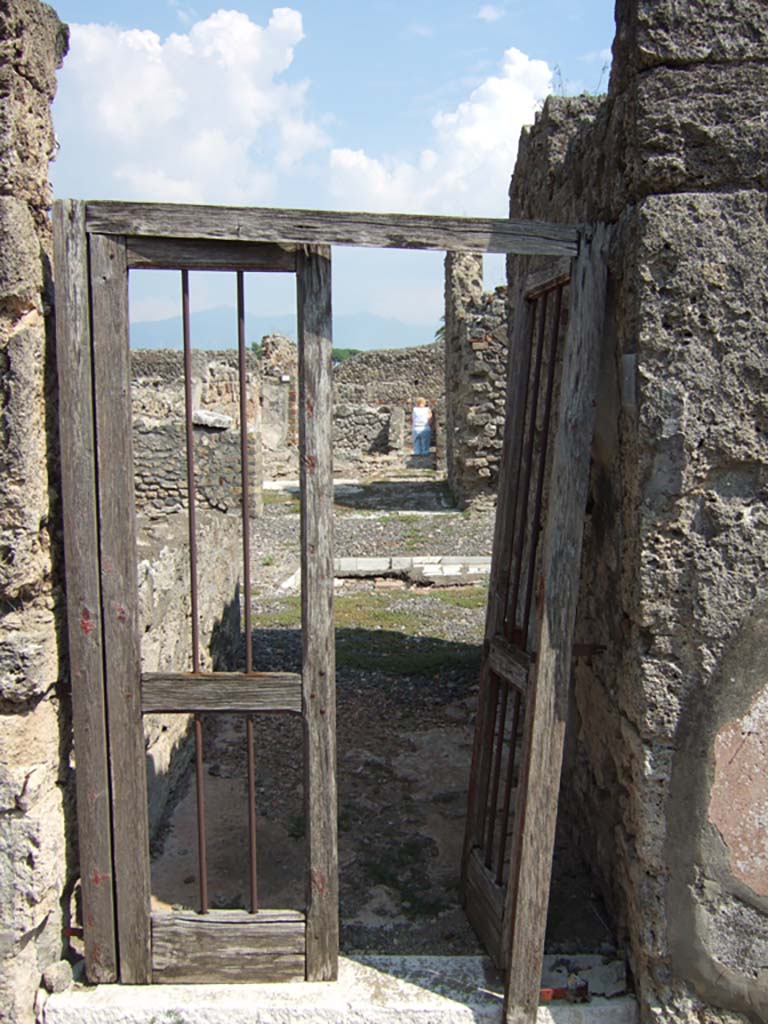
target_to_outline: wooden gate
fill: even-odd
[[[467,915],[499,968],[506,973],[506,1020],[530,1024],[535,1020],[540,984],[566,715],[598,369],[605,308],[605,228],[584,239],[578,258],[526,279],[518,297],[510,352],[506,419],[490,585],[462,869],[462,889]],[[564,303],[570,291],[570,310]]]
[[[70,667],[72,684],[86,968],[90,980],[124,982],[335,978],[338,953],[338,894],[336,829],[334,649],[332,619],[331,318],[330,245],[341,245],[572,257],[579,253],[572,290],[573,323],[563,393],[574,396],[559,425],[575,415],[573,436],[558,441],[570,509],[562,537],[567,557],[555,550],[559,503],[548,516],[544,548],[544,603],[537,604],[537,660],[525,698],[531,777],[544,770],[543,785],[551,789],[560,733],[541,743],[547,715],[560,717],[561,707],[548,694],[560,686],[565,648],[552,650],[569,633],[574,597],[558,578],[558,566],[578,562],[575,510],[586,482],[584,398],[592,384],[588,368],[598,338],[593,313],[601,305],[599,249],[579,228],[535,222],[149,204],[61,201],[54,205],[54,248],[57,290],[56,315]],[[183,285],[189,270],[288,271],[297,274],[299,328],[302,591],[302,674],[253,672],[249,647],[243,673],[202,673],[195,653],[192,673],[141,674],[137,589],[128,332],[128,276],[137,268],[179,269]],[[252,743],[249,770],[252,898],[250,911],[211,911],[204,888],[204,809],[199,802],[201,878],[200,913],[151,914],[143,714],[162,711],[258,713],[277,709],[303,716],[307,850],[305,906],[281,911],[258,910],[255,888]],[[502,672],[519,673],[512,648],[493,626],[488,645],[497,691]],[[247,445],[242,441],[245,637],[250,636],[247,482]],[[538,923],[518,913],[510,950],[514,965],[522,958],[526,934],[539,941]],[[195,623],[194,466],[188,461],[192,619]],[[513,862],[522,885],[536,866],[526,843],[527,828]],[[241,390],[244,377],[244,318],[241,304],[239,333]],[[549,809],[532,798],[525,806],[526,822]],[[494,594],[506,587],[497,562]],[[511,505],[503,501],[499,519],[509,518]],[[476,922],[474,889],[466,901]],[[546,906],[546,885],[536,889]]]

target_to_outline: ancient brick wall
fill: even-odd
[[[446,449],[447,480],[452,493],[461,506],[495,501],[503,437],[508,351],[507,324],[507,290],[502,286],[489,294],[482,291],[482,257],[472,254],[447,254],[445,264],[445,309]]]
[[[72,784],[68,732],[69,705],[62,618],[60,512],[57,504],[58,472],[54,358],[49,311],[51,302],[48,162],[56,148],[49,106],[55,91],[55,70],[67,49],[67,32],[51,9],[33,0],[9,0],[0,7],[0,473],[3,479],[0,511],[0,1020],[15,1024],[29,1024],[42,969],[62,956],[65,896],[73,884]]]
[[[768,289],[764,260],[768,248],[765,97],[768,71],[768,8],[762,3],[619,1],[611,87],[607,98],[549,99],[532,130],[524,132],[511,189],[511,215],[571,222],[602,218],[616,224],[616,242],[610,258],[609,322],[601,373],[577,640],[603,646],[604,652],[576,662],[575,712],[564,799],[619,921],[641,1002],[643,1020],[714,1022],[768,1019],[768,893],[765,836],[768,808],[768,749],[764,742],[768,677],[764,665],[768,571],[768,448],[765,398],[768,382]],[[510,288],[524,267],[511,265]]]

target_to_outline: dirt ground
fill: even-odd
[[[439,593],[428,588],[408,589],[395,581],[349,580],[339,586],[337,604],[337,711],[341,945],[346,953],[391,954],[475,954],[482,951],[459,904],[458,882],[486,593],[483,585]],[[337,554],[409,554],[415,543],[434,546],[420,554],[490,554],[492,513],[482,523],[450,509],[443,485],[424,473],[412,484],[377,482],[337,494]],[[300,720],[293,715],[255,717],[259,896],[262,907],[303,907],[304,833]],[[205,718],[205,781],[211,906],[248,906],[245,717],[211,714]],[[298,597],[279,590],[279,583],[298,563],[296,506],[289,497],[268,503],[259,540],[262,568],[253,598],[255,666],[299,670]],[[553,953],[611,953],[615,949],[612,925],[563,826],[558,834],[546,950]],[[156,905],[198,907],[195,789],[190,777],[172,819],[155,848],[152,895]],[[383,520],[370,518],[376,508],[389,512]]]

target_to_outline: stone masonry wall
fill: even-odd
[[[137,509],[151,516],[163,515],[187,507],[185,415],[182,352],[167,350],[134,350],[131,355],[134,426],[134,459]],[[199,506],[239,515],[241,507],[240,419],[237,352],[196,352],[192,359],[193,427],[197,499]],[[248,427],[251,516],[262,511],[262,476],[261,416],[258,358],[249,352],[247,361]]]
[[[49,106],[55,91],[55,71],[67,49],[67,32],[51,8],[32,0],[6,0],[0,6],[0,473],[4,481],[0,499],[0,1022],[30,1024],[34,1017],[34,998],[43,968],[60,958],[68,892],[74,876],[68,692],[65,670],[59,510],[55,497],[58,485],[55,371],[50,315],[51,293],[48,162],[56,148]]]
[[[644,1022],[728,1022],[768,1020],[768,851],[764,842],[768,817],[768,676],[764,654],[768,630],[768,284],[764,266],[768,247],[765,96],[768,83],[768,6],[757,0],[734,5],[726,0],[619,0],[613,70],[607,99],[548,100],[533,129],[523,134],[511,190],[511,215],[570,222],[605,218],[617,227],[610,260],[609,319],[602,365],[576,640],[603,646],[605,651],[575,666],[574,729],[564,785],[582,841],[600,875],[629,951]],[[510,290],[525,267],[511,260]]]
[[[454,497],[461,506],[495,501],[503,438],[508,350],[507,323],[507,288],[501,287],[490,293],[482,292],[482,257],[474,254],[448,253],[445,262],[445,378],[448,383],[446,394],[446,454],[448,483]]]
[[[442,341],[427,345],[408,348],[362,352],[341,363],[334,372],[334,448],[343,457],[401,451],[410,447],[410,419],[415,397],[422,396],[426,398],[433,410],[433,445],[437,446],[440,459],[444,429],[445,385]]]

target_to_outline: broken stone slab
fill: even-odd
[[[192,414],[192,421],[193,425],[218,430],[228,430],[232,428],[234,422],[232,417],[226,414],[206,409],[197,409]]]

